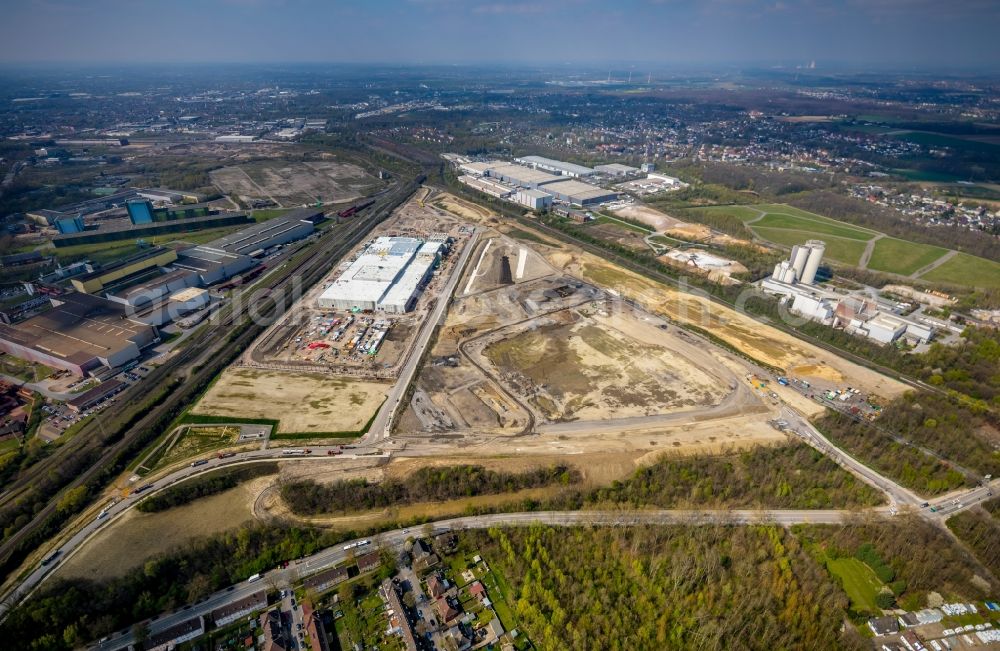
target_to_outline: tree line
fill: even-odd
[[[439,501],[482,495],[498,494],[551,485],[567,486],[580,481],[581,476],[578,470],[562,464],[516,473],[490,470],[478,465],[462,465],[437,468],[429,467],[421,468],[401,480],[392,478],[375,483],[362,479],[343,480],[327,484],[318,484],[310,480],[286,482],[281,485],[281,497],[294,513],[305,515],[381,508],[418,502]]]
[[[232,469],[222,469],[175,485],[140,501],[136,506],[139,511],[147,513],[159,512],[194,501],[199,498],[217,494],[235,487],[244,482],[254,478],[278,473],[278,464],[274,462],[265,462],[246,465]]]
[[[788,445],[769,447],[760,446],[745,451],[714,456],[700,455],[666,455],[653,464],[639,469],[628,479],[614,482],[610,487],[594,489],[586,498],[587,504],[599,506],[609,503],[637,508],[652,506],[664,508],[702,508],[725,507],[800,509],[818,509],[874,506],[883,503],[882,496],[874,489],[858,480],[820,452],[802,443],[796,442]]]

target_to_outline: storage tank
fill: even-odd
[[[809,250],[808,246],[798,245],[793,246],[790,258],[791,265],[796,273],[796,278],[802,280],[809,256]]]
[[[772,275],[772,279],[780,282],[782,278],[783,274],[783,264],[784,263],[780,262],[775,265]]]
[[[782,282],[789,284],[795,284],[797,277],[796,270],[786,263],[786,268],[783,273]]]
[[[811,240],[806,243],[808,250],[808,257],[803,274],[800,277],[800,281],[805,284],[813,284],[825,250],[825,242],[817,240]]]

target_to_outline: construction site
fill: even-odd
[[[429,304],[453,269],[452,261],[470,232],[458,219],[431,206],[418,197],[403,205],[345,260],[332,268],[328,276],[305,293],[285,315],[253,344],[243,357],[243,364],[249,367],[364,377],[381,380],[394,379],[427,312]]]
[[[657,427],[660,418],[674,420],[678,414],[746,407],[753,413],[763,406],[738,383],[738,377],[713,350],[708,350],[659,317],[621,301],[613,292],[566,274],[549,263],[536,249],[549,247],[528,244],[497,232],[488,233],[472,256],[465,275],[460,279],[454,301],[427,364],[420,372],[413,398],[397,430],[401,434],[425,432],[470,432],[514,435],[558,425],[580,433],[615,425],[625,429]]]
[[[249,205],[255,201],[266,200],[276,207],[293,207],[320,202],[335,203],[355,200],[381,186],[380,182],[356,164],[331,160],[323,160],[300,162],[272,161],[263,160],[247,162],[210,171],[211,182],[226,196],[235,196]]]

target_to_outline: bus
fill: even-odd
[[[370,540],[367,539],[347,544],[343,548],[344,550],[348,550],[364,546],[370,544]]]

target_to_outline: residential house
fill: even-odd
[[[476,597],[481,602],[487,599],[487,592],[485,588],[480,581],[477,580],[468,587],[469,595]]]
[[[359,572],[363,574],[369,572],[376,570],[380,567],[381,561],[380,552],[376,551],[357,557],[356,561]]]
[[[434,607],[439,617],[440,624],[444,626],[456,619],[461,615],[461,612],[454,608],[446,597],[439,597],[434,603]]]
[[[868,620],[868,626],[872,632],[876,637],[881,636],[897,634],[899,631],[899,624],[895,617],[891,616],[881,617]]]
[[[447,592],[448,588],[447,582],[437,574],[434,574],[429,577],[426,582],[428,592],[433,600],[442,596]]]
[[[911,630],[906,630],[901,636],[901,640],[905,646],[910,651],[924,651],[926,648],[917,636],[915,632]]]
[[[302,604],[302,614],[306,632],[309,642],[311,651],[330,651],[323,622],[319,616],[313,609],[311,603],[305,600]]]
[[[241,599],[215,609],[211,612],[211,618],[217,628],[219,628],[267,607],[267,600],[266,591],[262,589],[245,598]]]
[[[319,593],[324,592],[338,585],[349,578],[349,573],[347,567],[338,567],[325,570],[310,577],[304,580],[303,584],[306,589],[312,589]]]
[[[439,563],[439,558],[427,545],[422,539],[418,539],[414,544],[411,554],[413,558],[413,569],[419,573],[423,572],[435,566]]]
[[[262,614],[260,622],[263,634],[263,641],[261,647],[261,651],[285,651],[290,648],[289,641],[285,639],[284,629],[282,625],[280,610],[273,609]]]
[[[205,633],[205,620],[203,616],[198,616],[182,622],[150,636],[145,645],[149,651],[167,651],[182,643],[199,637]]]
[[[445,641],[446,648],[453,649],[456,651],[465,651],[471,648],[471,641],[459,626],[455,625],[450,627],[448,630],[442,633],[442,637]]]

